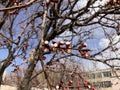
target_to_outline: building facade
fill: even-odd
[[[117,70],[113,71],[110,69],[103,69],[105,70],[100,70],[92,72],[87,72],[87,73],[86,77],[87,75],[86,79],[88,79],[95,88],[96,86],[96,90],[120,90],[120,69],[115,69]]]

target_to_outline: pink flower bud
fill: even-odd
[[[88,46],[87,45],[87,43],[86,42],[82,42],[81,46],[84,47]]]
[[[73,83],[73,81],[71,80],[68,82]]]
[[[90,89],[91,89],[91,85],[86,86]]]
[[[68,40],[66,43],[66,49],[71,49],[70,42]]]
[[[56,47],[59,45],[56,43],[54,43],[53,46]]]
[[[90,82],[89,81],[85,81],[85,85],[87,88],[90,84]]]
[[[71,79],[68,83],[68,86],[72,86],[73,82]]]
[[[68,41],[67,40],[66,45],[70,45],[70,42]]]
[[[58,46],[58,48],[61,48],[61,44],[62,45],[65,43],[63,41],[59,41]]]
[[[44,44],[48,44],[50,42],[46,41],[45,40]]]
[[[84,54],[85,57],[89,57],[89,54],[87,53]]]
[[[67,49],[66,51],[67,53],[71,53],[71,49]]]
[[[60,41],[59,44],[62,45],[65,43],[62,41]]]
[[[56,89],[59,89],[59,85],[56,85]]]
[[[48,48],[44,48],[44,52],[49,52]]]
[[[43,6],[43,7],[47,5],[43,2],[42,3],[41,5]]]

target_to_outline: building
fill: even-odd
[[[120,69],[115,69],[117,70],[113,71],[110,69],[105,69],[103,70],[94,71],[90,72],[87,72],[86,77],[87,75],[86,79],[88,79],[95,88],[96,86],[96,90],[120,90]]]

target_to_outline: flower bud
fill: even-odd
[[[62,41],[60,41],[59,44],[62,45],[65,43]]]
[[[50,42],[46,41],[45,40],[44,44],[48,44]]]
[[[71,48],[70,43],[68,40],[66,43],[66,49],[70,49]]]
[[[71,79],[68,83],[68,86],[72,86],[73,82]]]
[[[44,48],[44,52],[49,52],[49,49],[48,48]]]
[[[48,43],[50,42],[46,41],[45,40],[43,47],[44,47],[43,51],[44,49],[44,52],[49,52],[50,51],[50,47]]]
[[[61,44],[62,45],[65,43],[63,41],[59,41],[58,46],[58,48],[61,48]]]
[[[86,53],[82,56],[85,57],[86,57],[86,58],[90,56],[88,55],[90,54]]]
[[[56,89],[59,89],[59,85],[56,85]]]
[[[59,44],[55,43],[52,45],[56,48],[59,46],[57,45]]]
[[[82,42],[81,46],[84,47],[88,46],[87,45],[87,43],[86,42]]]
[[[41,5],[43,6],[43,7],[47,5],[43,2],[42,3]]]
[[[67,40],[66,45],[70,45],[70,42],[68,41]]]
[[[71,53],[71,49],[67,49],[66,52],[67,53]]]
[[[89,81],[85,81],[85,85],[87,88],[90,84],[90,82]]]

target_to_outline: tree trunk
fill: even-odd
[[[2,83],[2,79],[3,81],[2,76],[3,78],[3,73],[4,71],[0,69],[0,86]]]
[[[33,72],[36,65],[37,64],[33,62],[35,62],[34,58],[33,60],[30,61],[32,62],[30,62],[26,72],[25,71],[25,75],[23,79],[20,84],[20,86],[19,84],[17,90],[31,90],[31,86],[30,83],[32,75]]]
[[[11,57],[10,59],[6,59],[4,63],[3,64],[2,66],[0,62],[0,86],[2,84],[3,76],[3,74],[6,68],[10,65],[10,61],[8,61],[13,59]]]

